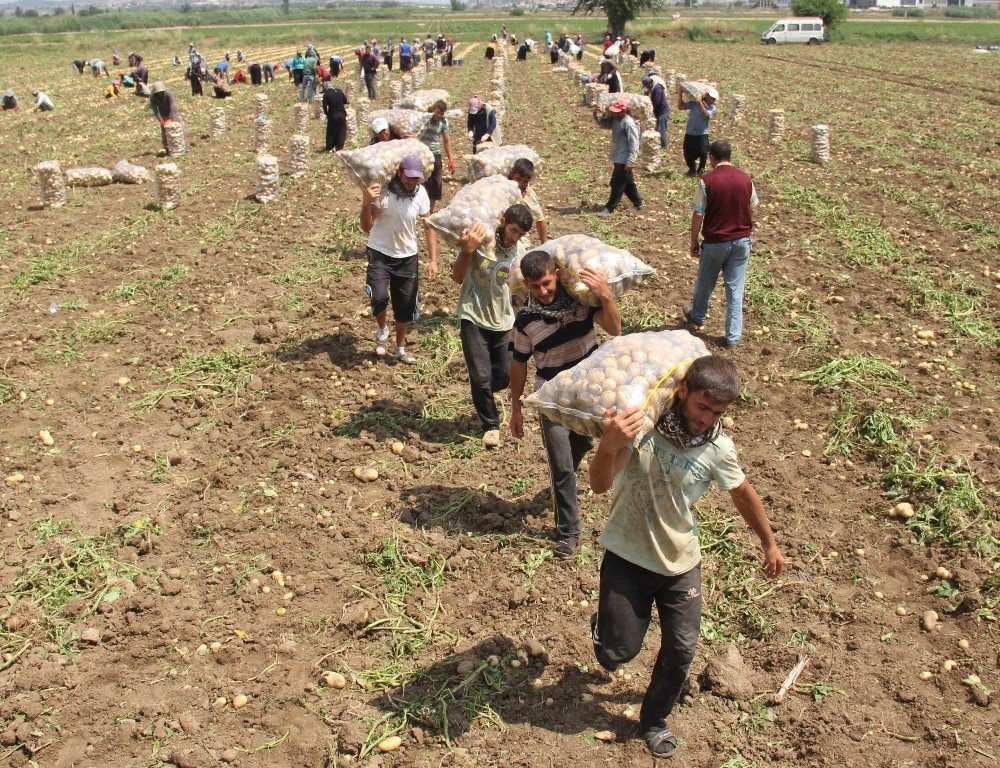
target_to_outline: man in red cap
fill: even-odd
[[[610,181],[611,191],[606,205],[597,215],[603,218],[610,216],[617,206],[623,194],[631,201],[637,211],[642,210],[643,203],[634,180],[633,169],[638,157],[640,136],[638,126],[634,119],[628,114],[626,101],[618,99],[607,108],[611,118],[601,120],[599,108],[594,110],[594,117],[599,125],[612,131],[610,158],[613,165],[613,171]]]

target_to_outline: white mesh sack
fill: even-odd
[[[73,168],[65,170],[65,176],[66,184],[70,187],[91,187],[108,185],[113,182],[112,172],[105,168],[101,167],[83,167],[79,168]]]
[[[705,96],[710,88],[717,88],[717,84],[712,82],[692,80],[694,81],[684,80],[682,74],[677,74],[677,77],[683,90],[691,97],[695,99],[699,96]]]
[[[521,199],[521,191],[516,183],[500,175],[493,175],[479,180],[467,185],[458,191],[448,206],[427,218],[428,223],[447,237],[455,241],[459,239],[463,230],[468,229],[478,222],[483,224],[488,233],[493,233],[506,209]],[[479,254],[488,259],[495,259],[495,238],[489,236],[486,243],[479,249]]]
[[[164,126],[166,137],[168,154],[172,157],[177,157],[185,155],[187,150],[185,128],[183,122],[175,120]]]
[[[449,93],[443,89],[424,89],[413,91],[407,95],[404,95],[400,100],[393,104],[393,108],[406,109],[413,109],[425,111],[438,100],[449,101]]]
[[[41,162],[35,166],[34,171],[40,186],[41,196],[45,207],[62,207],[67,201],[67,194],[65,181],[60,164],[55,160]]]
[[[644,94],[632,93],[616,93],[598,92],[596,106],[600,111],[602,120],[611,116],[607,108],[613,103],[622,99],[627,105],[629,114],[636,120],[644,120],[653,117],[653,109],[651,99]]]
[[[309,167],[309,157],[310,139],[308,135],[293,134],[290,139],[290,145],[289,150],[290,154],[289,175],[293,178],[298,178],[305,175],[308,171]]]
[[[254,199],[261,203],[269,203],[277,197],[280,184],[278,165],[278,159],[272,155],[262,153],[257,156],[257,165],[258,183]]]
[[[470,179],[474,180],[497,174],[506,176],[516,161],[523,158],[531,161],[535,166],[536,170],[540,167],[541,159],[535,151],[526,145],[521,144],[489,148],[481,151],[469,158],[469,173]]]
[[[620,412],[636,407],[642,409],[645,423],[635,443],[651,430],[670,402],[677,387],[694,359],[707,355],[708,351],[703,342],[685,330],[638,333],[612,338],[591,355],[572,368],[562,372],[523,400],[523,405],[537,409],[543,415],[575,432],[593,437],[601,437],[601,420],[607,408],[616,407]]]
[[[181,181],[181,172],[177,165],[173,163],[155,165],[156,187],[162,210],[170,210],[180,205]]]
[[[111,168],[112,180],[117,183],[134,184],[139,184],[151,181],[151,175],[148,170],[144,167],[130,163],[125,160],[121,160]]]
[[[626,291],[640,284],[654,274],[655,270],[626,250],[607,245],[599,239],[580,234],[573,234],[551,239],[544,244],[534,247],[530,251],[544,251],[552,257],[560,273],[560,282],[571,296],[585,306],[600,306],[600,302],[579,276],[583,269],[588,268],[601,272],[606,276],[613,294],[618,298]],[[528,294],[520,268],[520,257],[512,262],[508,284],[512,297],[525,301]]]
[[[370,131],[371,123],[378,118],[382,118],[386,120],[393,131],[401,135],[418,133],[423,127],[429,117],[429,112],[411,109],[382,109],[371,111],[368,116],[368,124],[366,128],[366,136]]]
[[[216,137],[224,135],[227,129],[226,115],[225,110],[221,107],[215,107],[210,110],[210,114],[211,136]]]
[[[363,187],[378,184],[384,188],[395,174],[403,158],[409,155],[418,155],[423,162],[425,178],[434,170],[434,157],[425,144],[417,139],[401,139],[364,146],[354,150],[342,150],[336,154],[352,172],[356,181]]]

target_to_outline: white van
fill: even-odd
[[[780,19],[761,35],[761,40],[768,45],[772,45],[780,43],[805,43],[811,45],[819,45],[824,39],[824,30],[823,19],[816,17],[803,17],[799,18]]]

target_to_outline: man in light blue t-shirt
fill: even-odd
[[[684,101],[685,93],[681,85],[677,85],[678,108],[689,112],[683,148],[685,161],[688,167],[687,177],[692,177],[703,173],[708,158],[709,136],[709,122],[715,115],[718,92],[714,87],[710,87],[695,99],[690,101]]]
[[[713,481],[732,498],[735,507],[761,541],[764,572],[773,578],[781,574],[784,562],[759,496],[741,471],[732,441],[721,432],[720,421],[728,406],[739,397],[740,383],[736,367],[723,357],[705,356],[693,361],[673,401],[651,431],[634,444],[644,422],[644,412],[637,408],[621,413],[609,408],[602,421],[603,435],[590,469],[590,486],[599,495],[615,485],[611,514],[600,539],[606,550],[600,571],[599,608],[591,619],[594,650],[600,664],[612,673],[639,653],[651,620],[652,605],[656,604],[661,628],[661,645],[640,712],[640,730],[654,757],[668,758],[676,751],[677,741],[665,722],[678,698],[695,653],[701,618],[700,552],[694,507]]]

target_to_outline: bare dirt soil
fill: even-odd
[[[158,128],[140,99],[103,100],[103,83],[55,64],[45,78],[59,112],[3,114],[0,375],[0,586],[0,764],[15,766],[245,766],[650,765],[651,759],[635,733],[638,706],[659,644],[654,627],[641,656],[612,678],[595,665],[589,636],[608,498],[581,496],[586,537],[574,560],[553,560],[546,466],[536,422],[492,452],[480,444],[453,312],[458,288],[445,277],[454,253],[442,249],[442,276],[421,282],[422,315],[408,340],[421,362],[409,368],[374,359],[357,191],[335,156],[322,153],[324,122],[310,122],[313,168],[266,207],[248,199],[255,187],[251,87],[242,85],[225,105],[230,129],[222,140],[208,137],[210,99],[194,100],[165,49],[149,52],[154,71],[178,96],[188,133],[182,206],[162,213],[152,185],[73,189],[66,208],[41,210],[30,167],[53,157],[65,166],[157,163]],[[672,717],[684,766],[992,766],[998,761],[997,456],[997,133],[983,89],[998,78],[996,62],[946,48],[889,46],[856,50],[673,44],[657,52],[657,65],[718,81],[723,97],[712,135],[731,140],[760,194],[743,345],[723,350],[721,287],[703,336],[713,351],[734,356],[747,387],[729,430],[774,522],[789,568],[775,583],[759,574],[757,545],[723,496],[713,493],[700,505],[707,610],[689,692]],[[504,137],[533,146],[545,160],[535,182],[554,236],[582,231],[630,249],[658,270],[655,278],[622,301],[627,331],[676,328],[697,267],[686,253],[692,180],[683,178],[683,116],[676,110],[662,170],[638,176],[646,208],[600,220],[592,214],[606,197],[608,136],[594,124],[575,84],[538,53],[519,64],[510,55]],[[433,74],[426,85],[449,89],[457,106],[490,87],[481,41],[458,43],[465,65]],[[268,86],[283,172],[296,92],[283,78]],[[735,677],[750,688],[733,700],[705,665],[732,645],[747,665]],[[834,159],[824,167],[810,162],[809,126],[830,125]],[[35,54],[8,52],[10,78],[26,101]],[[809,663],[782,705],[769,699],[802,656]],[[767,109],[786,111],[786,142],[767,142]],[[748,117],[738,124],[727,116],[730,93],[747,95]],[[457,155],[469,151],[463,125],[452,125]],[[887,515],[898,501],[914,505],[910,520]],[[376,743],[393,734],[402,746],[383,755]],[[354,468],[377,468],[376,482],[356,480]],[[466,177],[461,159],[446,200]]]

